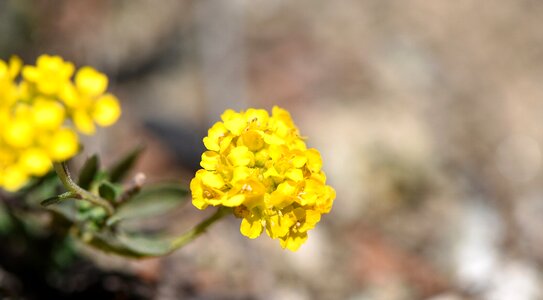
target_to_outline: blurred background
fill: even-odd
[[[83,158],[99,151],[107,163],[140,143],[148,146],[138,168],[151,181],[174,178],[188,183],[199,162],[203,137],[225,108],[242,109],[252,107],[271,109],[276,104],[289,110],[309,145],[321,151],[329,183],[338,191],[333,209],[310,234],[308,242],[296,253],[287,252],[266,236],[250,241],[238,233],[239,221],[232,217],[217,224],[196,242],[165,258],[136,261],[122,259],[83,249],[93,267],[120,275],[98,284],[117,299],[137,297],[155,299],[418,299],[441,300],[482,299],[543,299],[543,172],[541,164],[543,134],[543,2],[534,0],[504,1],[395,1],[373,0],[316,1],[256,0],[78,0],[0,0],[0,59],[17,53],[29,64],[41,53],[58,54],[80,66],[91,65],[109,75],[111,90],[122,100],[123,116],[116,125],[85,141]],[[178,233],[208,215],[188,205],[176,212],[138,225]],[[0,285],[10,283],[20,290],[30,289],[30,284],[0,265]],[[91,289],[88,280],[97,274],[69,285],[57,284],[66,293]],[[81,277],[91,266],[77,271]]]

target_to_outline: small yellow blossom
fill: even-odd
[[[74,71],[74,66],[71,62],[66,62],[59,56],[42,55],[37,60],[36,66],[25,66],[23,69],[23,78],[29,82],[35,84],[37,91],[43,94],[51,96],[57,95],[65,85],[69,83]]]
[[[97,99],[91,112],[92,117],[97,124],[105,127],[109,126],[113,124],[117,121],[120,116],[121,112],[120,106],[116,97],[111,94],[107,94]]]
[[[32,176],[43,176],[52,168],[52,162],[59,162],[72,158],[79,150],[79,139],[75,129],[82,133],[91,134],[95,131],[95,123],[101,126],[109,126],[115,123],[122,113],[116,96],[106,93],[108,81],[106,76],[90,67],[83,67],[76,72],[74,65],[58,56],[42,55],[37,60],[36,65],[24,65],[19,58],[13,57],[7,62],[0,59],[0,187],[8,191],[16,191],[26,184]]]
[[[115,123],[121,114],[120,106],[116,97],[110,94],[104,94],[107,88],[108,80],[106,76],[90,67],[83,67],[77,73],[75,77],[75,84],[68,84],[64,86],[60,96],[67,107],[78,130],[85,134],[94,134],[95,130],[95,123],[101,126],[107,127]]]
[[[322,169],[322,162],[319,152],[315,149],[308,149],[287,111],[278,107],[273,107],[271,117],[265,109],[250,109],[238,113],[232,110],[225,111],[221,117],[222,122],[218,122],[211,127],[203,141],[208,150],[202,154],[201,169],[197,171],[190,184],[193,205],[199,209],[204,209],[208,206],[219,206],[232,207],[235,215],[242,219],[240,227],[241,233],[251,239],[258,237],[264,230],[272,239],[278,239],[282,247],[295,251],[307,240],[307,232],[319,222],[322,214],[328,213],[331,209],[335,195],[335,190],[326,184],[326,177]]]

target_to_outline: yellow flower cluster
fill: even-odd
[[[79,148],[77,130],[85,134],[92,134],[95,130],[94,122],[101,126],[108,126],[116,122],[121,112],[118,100],[113,95],[105,93],[108,83],[107,77],[90,67],[83,67],[76,72],[74,80],[72,80],[75,70],[74,65],[58,56],[41,55],[37,60],[36,65],[23,65],[19,58],[13,57],[7,62],[0,59],[0,187],[8,191],[15,191],[22,187],[32,176],[42,176],[51,169],[52,163],[67,160],[76,154]]]
[[[203,141],[208,151],[203,153],[201,163],[202,169],[198,170],[190,185],[193,205],[199,209],[205,209],[208,205],[231,207],[236,216],[242,218],[240,229],[241,233],[250,238],[256,238],[265,230],[270,237],[279,240],[282,247],[295,251],[306,241],[308,230],[312,229],[320,221],[321,215],[330,212],[335,196],[335,190],[327,185],[325,175],[321,169],[322,163],[320,153],[315,149],[307,149],[306,145],[287,111],[274,106],[271,117],[265,109],[250,109],[238,113],[232,110],[225,111],[221,117],[223,122],[218,122],[211,127]]]

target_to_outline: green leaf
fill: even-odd
[[[81,198],[76,194],[71,192],[67,192],[65,193],[60,195],[54,196],[40,202],[41,205],[46,207],[51,205],[56,204],[64,200],[71,199],[76,199]]]
[[[144,218],[162,214],[171,210],[181,204],[185,203],[187,200],[188,191],[179,184],[160,184],[143,188],[140,193],[136,195],[129,201],[120,206],[115,214],[109,218],[107,224],[111,225],[125,219],[131,219]]]
[[[99,158],[96,154],[87,159],[87,160],[83,166],[79,175],[78,184],[81,187],[86,190],[88,190],[97,173],[99,169]]]
[[[102,207],[94,207],[87,213],[89,213],[89,217],[93,220],[103,220],[107,215],[106,210]]]
[[[121,159],[111,168],[109,173],[110,175],[110,181],[115,183],[122,181],[132,168],[144,149],[141,145],[126,155]]]
[[[0,203],[0,235],[8,233],[12,230],[13,226],[13,222],[11,217],[8,211],[2,203],[1,201]]]
[[[58,196],[54,196],[42,201],[40,204],[45,207],[58,203],[63,200]]]
[[[99,195],[103,198],[110,201],[110,202],[114,202],[117,196],[117,188],[111,183],[107,181],[104,181],[100,184],[99,189]]]
[[[153,237],[138,235],[131,235],[123,233],[118,233],[116,234],[110,231],[105,232],[93,233],[91,238],[85,242],[90,245],[103,251],[127,257],[136,258],[141,258],[159,256],[165,255],[169,253],[174,249],[171,241],[166,240]]]
[[[173,250],[173,246],[171,241],[155,237],[140,235],[134,235],[122,234],[117,237],[121,243],[135,252],[148,256],[161,256],[166,254]]]
[[[161,256],[166,255],[183,246],[190,242],[202,233],[212,224],[224,216],[231,214],[232,209],[223,207],[217,210],[213,215],[206,219],[190,230],[179,236],[167,239],[154,236],[145,235],[127,234],[117,231],[108,230],[96,233],[90,233],[90,239],[83,238],[84,241],[88,242],[92,245],[105,251],[113,252],[120,255],[140,258],[144,257]]]

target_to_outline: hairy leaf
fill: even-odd
[[[159,256],[167,254],[173,250],[173,245],[170,241],[154,237],[121,233],[114,233],[110,231],[107,231],[93,234],[91,239],[86,243],[103,251],[127,257],[136,258],[141,258]]]
[[[78,185],[84,189],[88,190],[93,180],[94,180],[99,169],[99,158],[96,154],[87,159],[87,160],[83,166],[79,175]]]
[[[145,218],[165,213],[186,202],[187,200],[188,191],[179,184],[160,184],[143,188],[140,193],[136,195],[128,202],[119,207],[117,211],[108,221],[108,225],[111,225],[122,220],[127,219]]]
[[[106,181],[101,182],[99,188],[99,196],[111,202],[115,201],[116,198],[118,193],[117,191],[118,189],[115,185],[110,182]]]
[[[110,181],[115,183],[122,181],[129,172],[134,165],[144,149],[142,146],[139,146],[126,155],[115,164],[110,170],[109,175]]]

